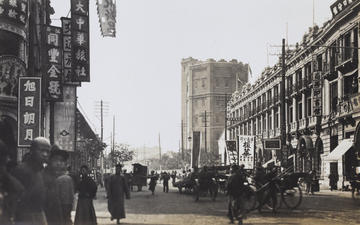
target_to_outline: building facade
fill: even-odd
[[[248,65],[234,60],[228,62],[224,60],[217,61],[210,59],[203,61],[191,58],[181,60],[182,69],[181,80],[182,90],[181,103],[182,113],[181,117],[182,121],[182,149],[192,149],[193,132],[200,132],[200,153],[210,153],[219,154],[217,142],[225,126],[225,113],[226,98],[230,98],[231,94],[244,83],[248,82]]]
[[[338,187],[344,187],[355,173],[360,161],[359,147],[360,142],[359,125],[360,119],[359,96],[359,78],[358,74],[359,64],[359,37],[360,1],[352,0],[346,1],[336,1],[330,8],[333,14],[333,18],[325,23],[321,28],[314,26],[304,36],[300,44],[296,44],[296,49],[286,51],[286,63],[285,101],[280,100],[281,64],[277,64],[271,68],[266,68],[254,85],[247,84],[240,90],[234,93],[228,106],[230,119],[228,132],[229,138],[235,140],[238,135],[256,135],[256,143],[257,161],[264,163],[273,158],[287,157],[294,167],[294,171],[305,172],[315,169],[323,187],[328,186],[328,177],[331,172],[339,175]],[[270,149],[264,149],[264,140],[271,138],[280,138],[280,119],[283,115],[286,122],[287,151],[277,152]],[[280,107],[281,103],[285,104],[285,115],[280,114]]]

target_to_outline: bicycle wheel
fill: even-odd
[[[300,187],[298,186],[292,188],[283,190],[281,194],[282,200],[288,209],[295,209],[301,204],[302,200],[302,191]]]

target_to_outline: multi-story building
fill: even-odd
[[[323,187],[328,185],[328,177],[330,173],[337,173],[339,177],[338,187],[342,187],[354,175],[356,168],[360,166],[360,131],[359,127],[360,115],[360,97],[358,85],[359,53],[358,49],[359,39],[360,0],[348,0],[346,1],[336,1],[330,8],[333,14],[333,18],[325,23],[321,28],[314,26],[304,36],[300,44],[296,44],[296,49],[287,51],[286,62],[285,102],[280,100],[281,67],[280,62],[271,68],[266,68],[254,85],[247,84],[240,90],[234,93],[229,104],[229,117],[234,118],[229,123],[229,139],[236,139],[236,135],[255,135],[257,140],[256,145],[256,151],[260,162],[264,163],[276,154],[264,149],[263,140],[269,138],[280,138],[280,117],[284,116],[286,123],[287,144],[290,150],[286,152],[289,158],[293,158],[294,167],[296,171],[308,172],[315,169]],[[286,110],[285,115],[280,114],[280,107],[281,103],[285,104]]]
[[[200,152],[205,152],[219,154],[217,142],[225,126],[225,107],[226,95],[230,100],[230,95],[238,88],[248,81],[248,65],[234,60],[227,62],[223,60],[216,61],[210,58],[206,61],[202,61],[191,58],[182,59],[182,72],[181,76],[182,88],[181,104],[182,110],[182,149],[192,149],[192,136],[195,131],[200,132],[201,141],[200,148]]]

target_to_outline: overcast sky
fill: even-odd
[[[100,33],[95,0],[90,0],[90,22],[91,82],[83,84],[78,90],[78,99],[93,127],[100,133],[100,120],[96,117],[95,102],[102,100],[108,103],[109,107],[104,126],[105,141],[109,142],[112,129],[112,115],[116,116],[116,142],[129,144],[133,146],[158,146],[158,133],[161,133],[162,150],[178,150],[180,137],[181,111],[180,91],[181,59],[191,57],[203,60],[209,58],[230,60],[235,59],[251,65],[254,80],[267,65],[267,45],[280,45],[282,38],[286,38],[286,22],[288,26],[288,43],[293,44],[301,41],[303,35],[313,23],[313,0],[117,0],[117,13],[116,38],[103,38]],[[331,18],[330,5],[336,0],[315,0],[315,23],[321,27],[324,22]],[[56,13],[54,19],[67,15],[70,9],[70,0],[51,0]],[[277,56],[269,56],[270,67],[277,61]],[[279,53],[281,48],[269,48],[269,53]],[[53,25],[60,25],[60,21],[54,20]]]

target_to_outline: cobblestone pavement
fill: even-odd
[[[227,201],[226,196],[220,194],[215,202],[211,201],[209,197],[200,198],[200,202],[194,202],[194,198],[188,194],[179,194],[177,190],[170,188],[169,193],[163,193],[161,189],[161,185],[158,185],[154,197],[147,190],[140,192],[131,192],[131,199],[126,201],[126,219],[121,220],[121,224],[132,225],[179,225],[186,224],[207,225],[228,224],[229,222],[226,216]],[[302,204],[298,209],[291,211],[282,207],[276,215],[266,211],[260,214],[256,211],[249,214],[248,218],[244,220],[244,224],[262,225],[263,224],[285,224],[289,225],[304,224],[360,224],[360,205],[355,205],[352,199],[350,192],[337,192],[323,191],[314,195],[305,195]],[[110,215],[107,210],[107,202],[104,190],[100,188],[95,203],[96,212],[99,224],[103,225],[116,224],[116,221],[110,221]]]

